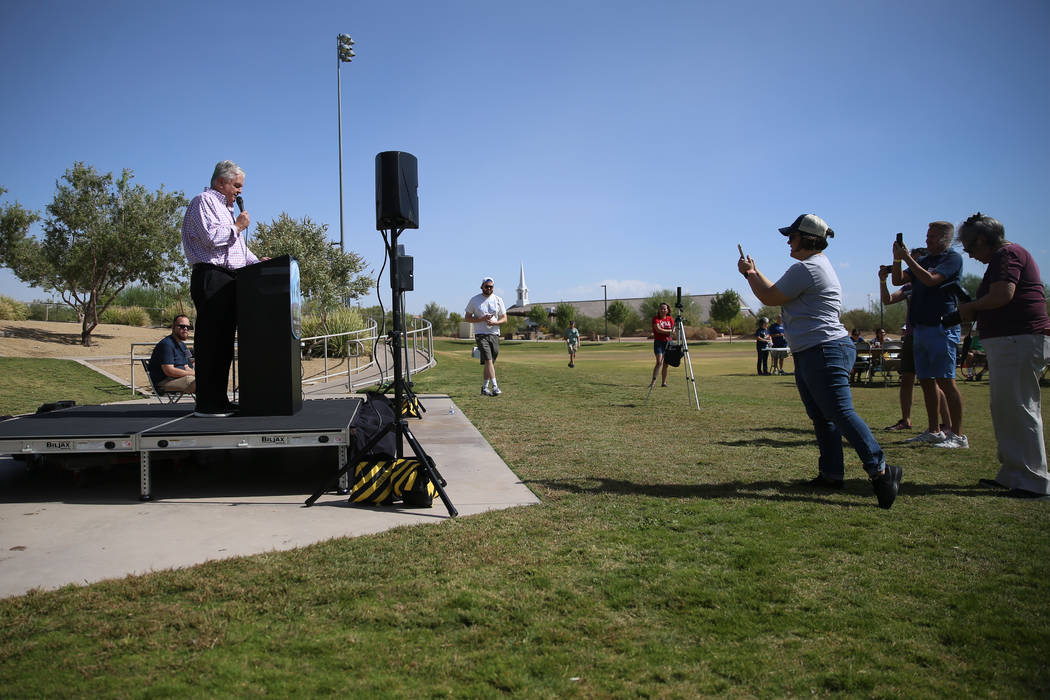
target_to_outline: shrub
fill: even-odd
[[[40,301],[33,301],[28,305],[29,313],[29,320],[42,321],[80,322],[74,309],[64,304],[53,304]]]
[[[151,326],[151,320],[149,315],[146,310],[141,307],[135,306],[110,306],[100,315],[99,319],[100,323],[145,327]]]
[[[691,340],[701,340],[708,341],[716,339],[719,333],[709,326],[687,327],[687,338]]]
[[[305,315],[302,320],[302,326],[301,337],[305,338],[349,332],[365,328],[367,323],[364,317],[358,309],[344,307],[329,312],[327,319],[327,329],[322,323],[319,315]],[[326,345],[329,357],[341,357],[361,352],[361,348],[355,344],[347,353],[347,337],[329,338]],[[318,340],[307,342],[304,348],[304,355],[310,357],[323,357],[325,344]],[[370,348],[365,348],[364,352],[370,352]]]
[[[0,320],[27,320],[29,317],[29,306],[23,303],[6,296],[0,296]]]
[[[149,309],[151,320],[154,325],[165,327],[170,327],[174,318],[178,315],[185,315],[191,319],[191,322],[195,319],[193,306],[184,304],[175,301],[162,309]]]
[[[0,320],[28,320],[30,312],[28,305],[6,296],[0,296]]]

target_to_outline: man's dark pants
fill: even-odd
[[[205,412],[221,412],[229,405],[227,390],[237,323],[236,272],[210,264],[197,264],[192,269],[190,291],[197,313],[194,337],[194,354],[196,366],[197,390],[197,410]]]

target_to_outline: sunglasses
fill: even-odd
[[[185,330],[191,330],[192,326],[191,325],[183,324],[176,324],[176,327]]]

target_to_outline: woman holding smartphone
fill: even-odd
[[[795,382],[806,411],[813,423],[819,450],[818,475],[808,483],[815,488],[841,489],[844,483],[843,436],[851,443],[869,476],[880,507],[890,509],[899,491],[902,469],[885,462],[884,453],[867,425],[854,410],[848,377],[855,361],[856,350],[840,320],[842,287],[828,258],[823,253],[834,233],[819,216],[804,213],[792,225],[778,230],[787,238],[791,257],[797,260],[775,284],[758,271],[752,257],[740,257],[737,269],[747,280],[755,296],[765,305],[782,307],[785,332],[795,360]]]

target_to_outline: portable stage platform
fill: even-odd
[[[151,500],[150,454],[180,451],[293,448],[300,447],[337,447],[338,456],[337,471],[347,464],[349,447],[364,398],[339,398],[306,400],[295,415],[261,416],[195,417],[192,406],[145,404],[119,404],[95,406],[75,406],[42,413],[14,417],[0,422],[0,452],[14,455],[139,454],[140,499]],[[345,479],[339,487],[346,488]]]

